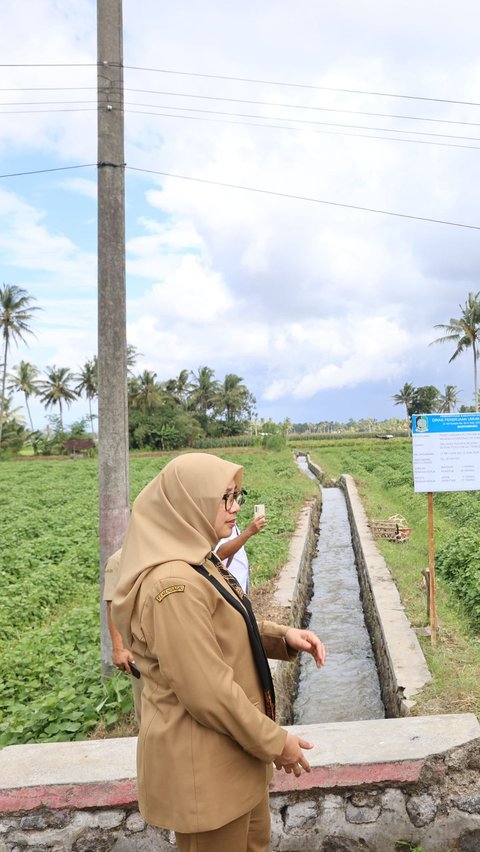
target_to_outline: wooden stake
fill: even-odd
[[[435,579],[435,558],[434,535],[433,492],[427,492],[428,508],[429,551],[429,610],[431,637],[431,643],[434,648],[437,644],[437,629],[436,602]]]

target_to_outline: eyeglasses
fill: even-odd
[[[229,493],[224,494],[222,498],[224,501],[226,510],[230,511],[236,502],[239,506],[244,503],[247,493],[244,488],[240,490]]]

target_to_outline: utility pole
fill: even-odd
[[[128,422],[127,393],[126,297],[125,276],[125,179],[123,91],[123,39],[122,0],[97,0],[98,102],[98,387],[99,409],[99,510],[101,645],[102,672],[104,676],[111,670],[111,645],[103,597],[104,576],[103,570],[106,559],[122,545],[129,517]]]

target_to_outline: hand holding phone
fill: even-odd
[[[256,519],[260,517],[265,517],[265,505],[263,504],[255,504],[254,507],[254,519]]]

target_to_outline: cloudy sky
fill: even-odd
[[[240,374],[256,397],[259,417],[309,421],[402,415],[390,398],[404,383],[458,386],[463,403],[473,399],[471,354],[467,353],[450,366],[451,347],[427,345],[439,334],[433,326],[457,315],[469,291],[480,291],[480,213],[478,202],[480,143],[480,10],[469,0],[259,0],[162,3],[157,0],[123,0],[124,28],[128,341],[142,353],[137,367],[156,371],[159,381],[208,364],[221,380],[228,371]],[[0,43],[2,62],[0,110],[0,280],[26,288],[42,309],[35,318],[36,337],[10,354],[10,367],[23,358],[43,369],[49,364],[77,369],[96,352],[96,4],[90,0],[29,0],[28,4],[2,1]],[[82,165],[80,169],[7,177],[2,175]],[[82,403],[69,410],[70,422],[82,415]]]

